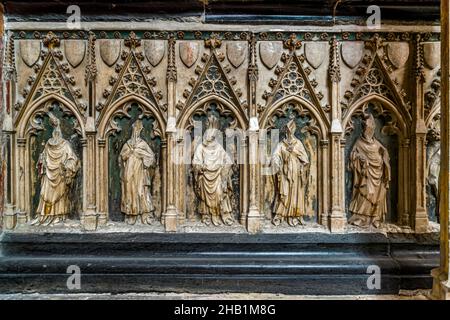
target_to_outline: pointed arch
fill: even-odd
[[[268,107],[264,111],[259,118],[260,127],[265,128],[268,122],[274,111],[278,109],[281,106],[292,101],[300,104],[306,108],[317,121],[320,129],[320,139],[325,140],[327,139],[327,135],[329,131],[330,125],[329,121],[322,109],[318,109],[310,102],[301,97],[297,96],[287,96]]]
[[[185,128],[190,118],[198,108],[206,103],[215,101],[221,103],[227,107],[228,109],[232,111],[238,122],[241,129],[246,130],[248,126],[248,118],[245,112],[239,107],[231,103],[227,100],[222,97],[215,94],[211,94],[199,100],[195,103],[187,108],[183,109],[183,110],[179,115],[177,121],[177,128]]]
[[[78,108],[73,102],[66,98],[60,95],[54,93],[50,93],[40,97],[32,102],[27,108],[24,108],[24,112],[19,115],[15,122],[15,126],[17,129],[18,134],[18,138],[25,138],[27,125],[30,119],[35,112],[44,104],[48,102],[53,100],[58,102],[62,104],[71,111],[76,118],[80,126],[83,139],[85,136],[85,124],[82,116],[79,112]]]
[[[118,109],[126,103],[132,102],[136,102],[149,111],[155,118],[158,124],[161,129],[162,138],[165,138],[166,120],[164,116],[158,108],[152,104],[146,99],[138,95],[134,94],[129,94],[113,102],[113,104],[106,109],[100,116],[97,122],[98,134],[101,139],[106,139],[105,135],[108,122]]]
[[[412,117],[403,98],[394,82],[391,78],[379,55],[376,52],[373,57],[369,58],[363,59],[359,66],[358,70],[363,70],[363,74],[355,77],[352,81],[352,84],[356,83],[357,85],[353,91],[347,91],[345,97],[349,103],[343,103],[346,108],[344,114],[344,118],[347,118],[349,114],[353,113],[352,110],[355,110],[355,106],[359,106],[364,103],[373,98],[389,106],[394,105],[398,106],[395,108],[401,116],[397,120],[402,120],[408,125],[412,123]]]
[[[343,119],[343,126],[344,130],[343,135],[345,135],[345,130],[350,122],[352,117],[355,113],[358,110],[364,106],[368,103],[374,101],[380,103],[390,111],[394,116],[400,126],[400,131],[405,139],[407,137],[409,136],[410,121],[406,122],[403,113],[399,111],[394,102],[379,94],[373,93],[363,97],[354,103],[352,105],[348,110],[346,114]]]

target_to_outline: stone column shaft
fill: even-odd
[[[450,300],[450,288],[449,265],[450,261],[449,246],[449,231],[450,227],[449,223],[450,203],[450,123],[450,54],[450,5],[448,1],[441,1],[441,160],[439,186],[440,194],[440,203],[439,207],[440,211],[440,267],[431,271],[434,279],[433,284],[433,296],[440,299]]]

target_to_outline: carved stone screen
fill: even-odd
[[[241,23],[215,23],[165,20],[159,16],[148,22],[101,21],[90,16],[80,29],[72,30],[65,22],[25,21],[14,16],[4,31],[2,161],[4,191],[2,227],[5,234],[77,234],[83,236],[111,234],[165,234],[169,240],[180,234],[201,243],[203,234],[221,234],[222,239],[235,239],[235,235],[273,236],[295,242],[301,234],[319,234],[331,236],[366,234],[383,234],[388,238],[406,234],[436,235],[439,229],[440,117],[440,32],[433,22],[395,23],[376,29],[348,24],[323,25],[306,21],[299,24]]]

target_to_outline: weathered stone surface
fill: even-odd
[[[86,42],[77,40],[65,40],[64,43],[64,48],[65,56],[67,60],[73,68],[76,68],[83,60],[85,56],[86,48]]]
[[[188,42],[184,41],[186,42],[180,42],[179,47],[179,52],[181,60],[188,68],[192,67],[196,62],[198,58],[199,54],[199,47],[198,43],[192,42]]]
[[[166,45],[164,41],[160,40],[144,40],[143,43],[145,55],[148,60],[153,67],[156,67],[162,60],[165,54],[166,50]]]
[[[261,60],[265,66],[269,69],[271,69],[279,62],[282,52],[282,46],[281,42],[261,42],[259,46],[259,51]]]
[[[109,66],[111,66],[115,64],[119,58],[121,50],[122,42],[122,41],[118,39],[113,40],[105,39],[99,39],[98,42],[100,53],[100,55],[103,61]]]
[[[248,44],[245,42],[228,42],[226,47],[227,51],[227,55],[228,59],[232,65],[236,68],[237,68],[242,65],[242,64],[245,60],[247,58]]]
[[[342,58],[345,63],[348,67],[353,68],[357,66],[361,60],[363,55],[364,45],[363,43],[359,42],[345,42],[341,44],[341,52]]]
[[[309,42],[305,43],[305,56],[308,62],[313,68],[317,69],[323,62],[328,53],[327,51],[327,47],[326,43],[318,42]]]

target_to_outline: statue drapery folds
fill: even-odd
[[[299,139],[295,137],[296,126],[294,120],[290,120],[285,126],[286,136],[277,146],[271,160],[271,164],[276,176],[275,182],[276,188],[275,215],[272,222],[278,226],[283,220],[287,221],[289,225],[294,226],[303,223],[302,216],[306,214],[305,205],[305,187],[307,183],[306,167],[309,163],[309,158],[307,153],[303,144]]]
[[[193,166],[194,184],[195,192],[200,202],[199,206],[202,222],[208,225],[212,222],[216,226],[221,224],[232,225],[234,221],[232,211],[231,196],[233,192],[231,177],[232,175],[232,167],[233,163],[231,158],[224,149],[221,144],[217,142],[215,138],[219,128],[218,118],[209,115],[207,123],[207,129],[205,133],[203,142],[196,147],[192,162]]]
[[[121,175],[121,210],[125,215],[127,224],[135,224],[139,216],[143,224],[151,224],[154,213],[154,208],[151,196],[151,180],[150,169],[156,164],[155,155],[145,140],[140,137],[143,127],[142,120],[137,120],[133,125],[131,138],[124,144],[120,153],[119,160]]]
[[[362,136],[356,142],[350,155],[350,168],[353,173],[353,188],[352,199],[348,210],[353,214],[348,223],[355,225],[365,227],[373,226],[377,228],[384,222],[387,211],[387,193],[391,177],[390,159],[387,149],[374,137],[375,123],[373,116],[370,114],[365,117]]]
[[[50,123],[53,127],[52,137],[46,142],[43,152],[40,154],[37,166],[38,174],[41,178],[41,189],[37,211],[38,217],[31,223],[46,225],[55,224],[64,221],[66,217],[70,214],[70,207],[69,191],[72,186],[75,177],[80,167],[80,162],[71,145],[68,141],[63,138],[60,126],[60,120],[49,111]]]

